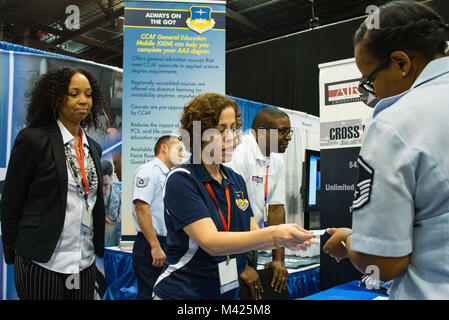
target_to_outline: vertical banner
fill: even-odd
[[[10,71],[9,66],[9,54],[5,52],[0,52],[0,140],[2,143],[0,146],[0,168],[6,168],[7,158],[7,146],[8,122],[9,86],[9,75]],[[0,181],[4,180],[3,172],[0,170]],[[0,187],[0,194],[1,192],[1,185]]]
[[[352,216],[349,209],[352,203],[357,175],[357,161],[365,125],[372,115],[373,109],[364,104],[368,97],[361,95],[358,90],[358,84],[361,76],[353,58],[319,65],[320,71],[320,130],[321,172],[322,176],[321,187],[321,227],[352,227]],[[338,264],[326,254],[321,253],[320,283],[323,290],[354,279],[360,279],[361,275],[351,264],[347,259]]]
[[[9,97],[10,81],[10,65],[9,67],[10,53],[0,50],[0,200],[1,200],[6,172],[8,148],[8,133],[10,132],[9,117],[9,109],[10,101]],[[0,230],[0,300],[6,300],[8,291],[8,283],[7,270],[8,268],[4,260],[2,243],[1,242],[2,235]],[[1,207],[0,209],[0,218],[1,216]]]
[[[225,93],[225,1],[188,1],[125,1],[123,104],[123,150],[122,231],[122,235],[134,235],[136,231],[132,216],[132,181],[134,172],[138,167],[154,158],[154,146],[158,138],[164,135],[178,134],[180,116],[184,105],[197,95],[208,92]]]

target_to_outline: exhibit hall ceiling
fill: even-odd
[[[72,56],[105,64],[122,67],[123,49],[124,0],[0,0],[0,40],[60,54]],[[226,4],[226,51],[233,50],[264,41],[366,15],[367,6],[380,5],[389,1],[365,0],[228,0]],[[75,13],[80,14],[77,22],[69,19]]]

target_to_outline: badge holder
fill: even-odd
[[[93,214],[89,213],[89,206],[86,199],[86,201],[83,205],[81,221],[82,229],[83,231],[88,232],[90,231],[92,224],[92,215]]]
[[[238,275],[237,268],[236,258],[230,259],[228,254],[227,260],[222,262],[218,264],[220,284],[220,293],[222,294],[229,291],[239,287]]]

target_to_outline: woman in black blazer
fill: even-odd
[[[1,203],[1,218],[2,238],[6,264],[14,264],[14,276],[17,293],[21,299],[93,299],[95,284],[95,269],[94,254],[103,258],[105,213],[102,191],[101,148],[94,140],[87,136],[83,128],[87,126],[98,127],[98,115],[104,105],[104,99],[96,79],[87,70],[68,67],[57,67],[42,76],[35,85],[27,112],[27,125],[17,136],[10,156]]]

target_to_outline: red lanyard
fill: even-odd
[[[269,166],[267,166],[266,169],[266,174],[265,189],[264,197],[265,203],[266,205],[268,190],[268,180]]]
[[[205,185],[212,199],[216,205],[221,217],[223,225],[223,227],[225,231],[229,231],[230,225],[230,215],[231,209],[230,200],[229,187],[227,186],[225,186],[225,190],[227,203],[228,209],[228,220],[227,218],[228,223],[226,225],[226,222],[219,207],[215,196],[209,183],[205,181]]]
[[[81,171],[85,189],[84,197],[86,198],[87,196],[88,188],[86,174],[84,164],[84,156],[82,139],[82,135],[80,132],[79,137],[79,141],[80,149],[79,153],[75,143],[75,150],[76,154],[79,164]]]

